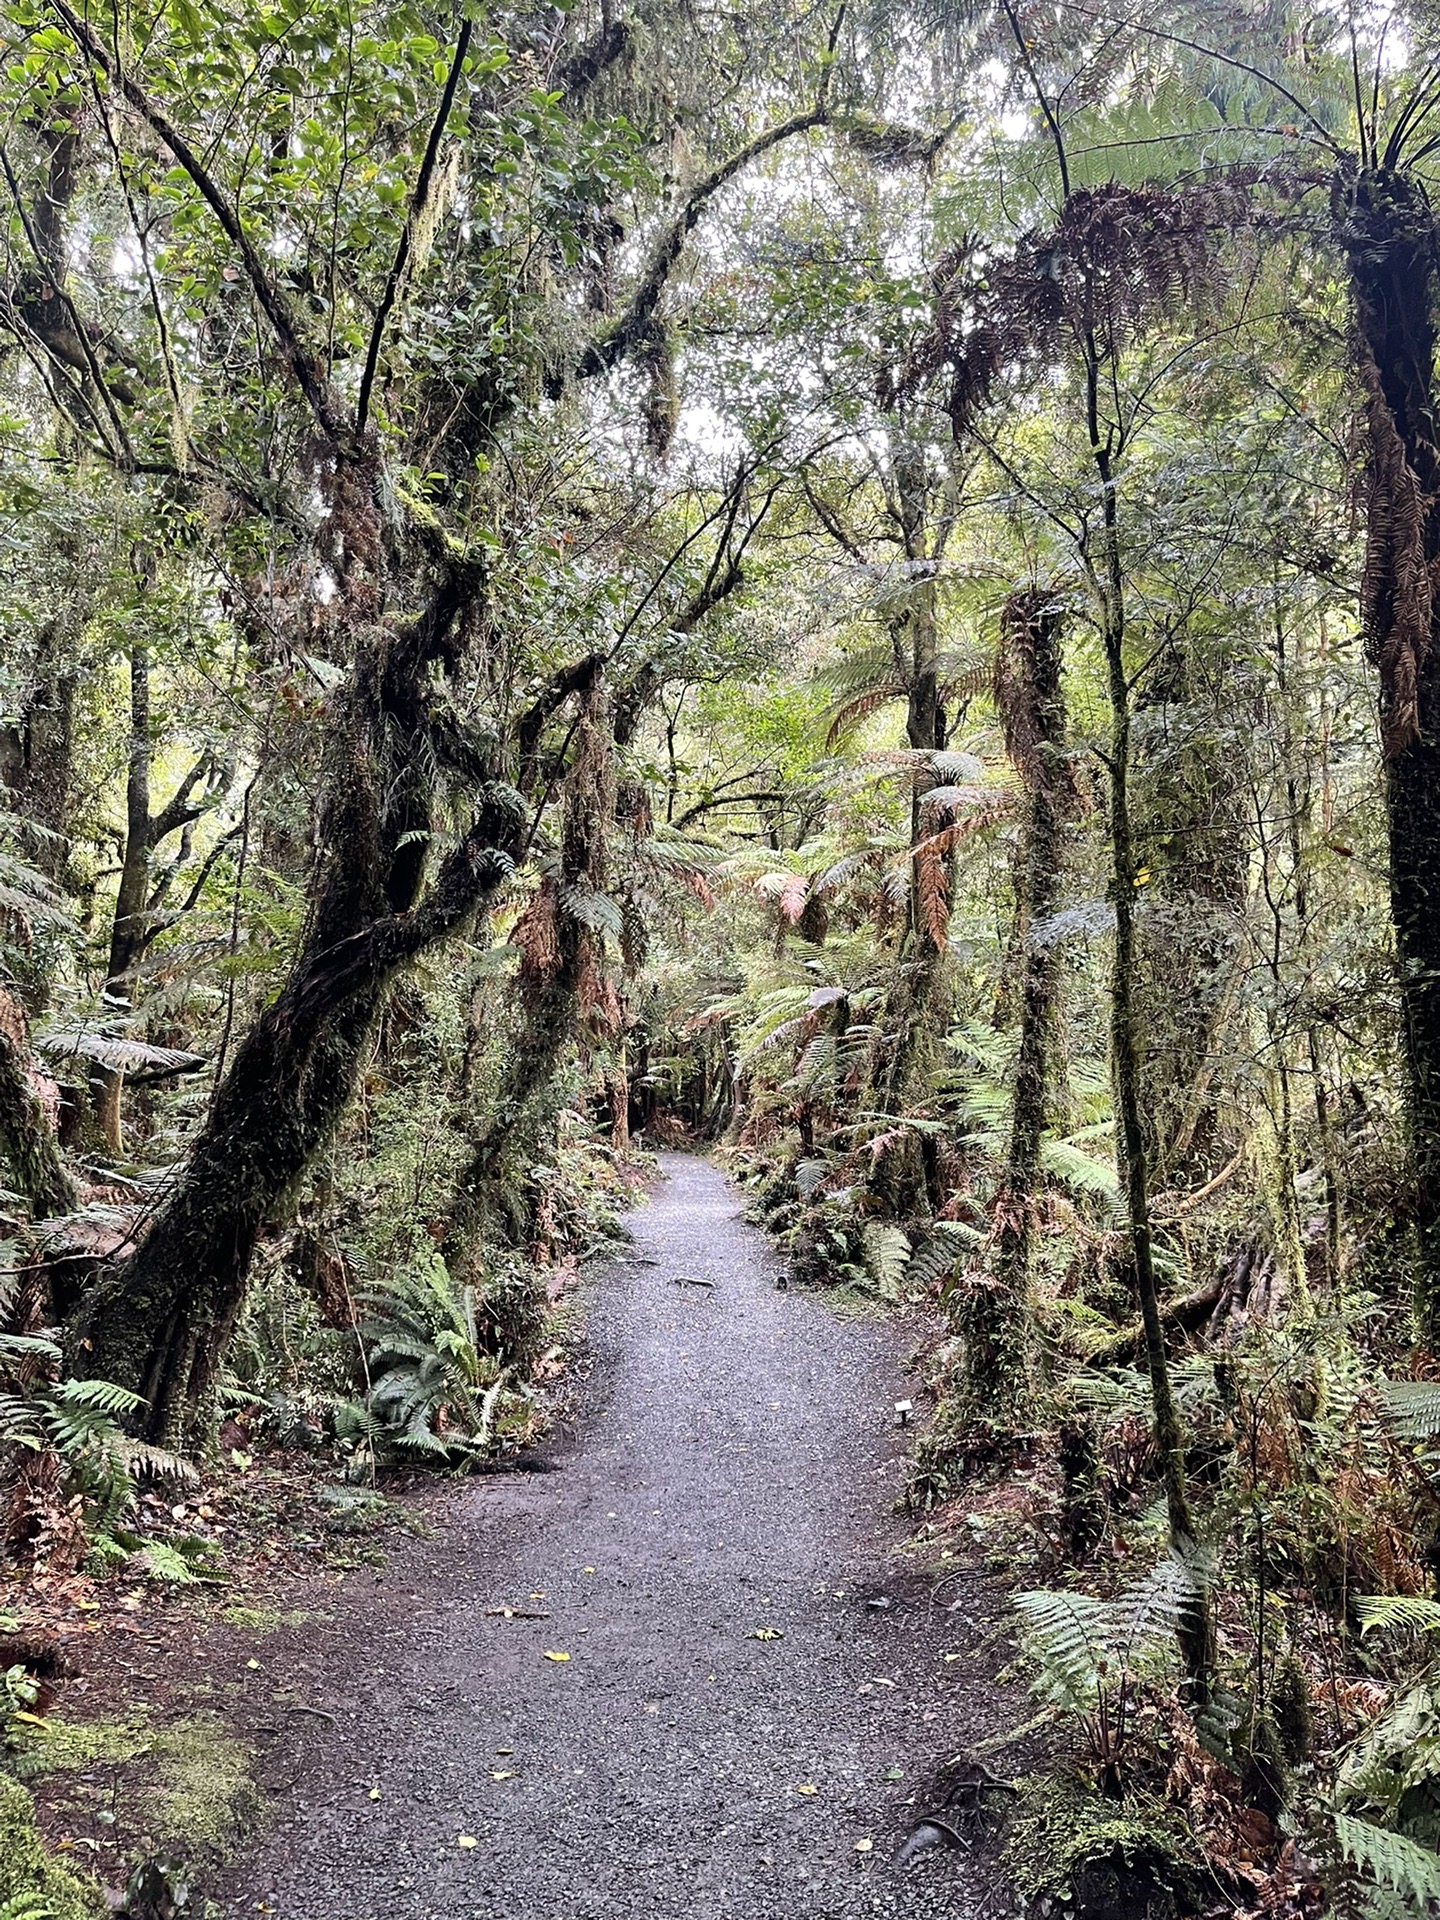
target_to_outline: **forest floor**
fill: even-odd
[[[280,1607],[252,1619],[235,1607],[177,1645],[169,1698],[142,1707],[136,1740],[160,1738],[182,1695],[217,1707],[229,1740],[253,1752],[259,1823],[204,1891],[228,1920],[259,1913],[294,1920],[839,1920],[923,1912],[929,1920],[971,1920],[1008,1911],[981,1827],[896,1874],[893,1858],[921,1814],[943,1804],[956,1775],[942,1764],[1026,1716],[1022,1689],[994,1685],[1009,1644],[1004,1593],[976,1555],[950,1554],[942,1588],[903,1551],[905,1451],[893,1404],[913,1391],[903,1370],[915,1326],[880,1312],[843,1316],[820,1296],[778,1289],[779,1263],[719,1171],[699,1158],[662,1155],[663,1181],[632,1217],[632,1253],[590,1283],[589,1378],[538,1471],[481,1478],[430,1499],[431,1536],[388,1533],[384,1568],[290,1578],[271,1591]]]

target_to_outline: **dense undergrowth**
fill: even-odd
[[[1196,0],[1156,18],[1098,5],[514,8],[450,17],[387,0],[122,4],[103,29],[67,0],[4,0],[0,417],[0,1468],[7,1722],[44,1716],[48,1653],[23,1644],[35,1601],[223,1580],[236,1478],[304,1467],[297,1505],[352,1519],[396,1475],[503,1466],[537,1438],[564,1358],[571,1286],[643,1172],[633,1139],[717,1146],[803,1281],[935,1312],[909,1501],[923,1543],[980,1532],[1005,1561],[1054,1770],[1011,1787],[1013,1879],[1033,1913],[1426,1914],[1440,1895],[1440,1682],[1432,1656],[1440,1551],[1440,418],[1437,32],[1432,8]],[[21,1796],[3,1778],[11,1856],[36,1862]],[[61,1885],[0,1895],[69,1912]]]

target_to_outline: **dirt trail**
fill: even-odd
[[[413,1566],[309,1653],[308,1698],[335,1720],[297,1719],[268,1763],[281,1787],[268,1831],[224,1880],[224,1912],[304,1920],[805,1920],[908,1913],[957,1920],[985,1909],[982,1866],[954,1852],[926,1860],[897,1880],[888,1861],[928,1794],[936,1760],[1005,1722],[975,1652],[977,1620],[936,1610],[887,1563],[902,1470],[891,1409],[904,1390],[896,1330],[874,1321],[840,1322],[821,1301],[776,1290],[774,1261],[718,1172],[700,1160],[665,1155],[665,1182],[634,1218],[634,1256],[602,1280],[592,1315],[596,1386],[559,1471],[478,1482],[419,1575]],[[486,1612],[500,1604],[549,1615],[538,1621]]]

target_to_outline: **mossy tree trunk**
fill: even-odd
[[[452,1195],[441,1247],[452,1274],[468,1280],[485,1222],[492,1209],[495,1183],[507,1159],[524,1157],[534,1144],[549,1113],[559,1067],[584,1018],[602,1017],[607,1000],[602,974],[603,938],[598,928],[607,876],[607,839],[615,809],[613,719],[599,673],[594,670],[583,688],[563,797],[560,844],[554,864],[516,928],[514,938],[521,951],[519,1006],[496,1085],[470,1113],[468,1157]]]
[[[460,664],[474,578],[459,566],[438,585],[424,617],[395,629],[378,617],[372,580],[348,582],[349,611],[371,608],[371,618],[354,624],[355,664],[336,696],[318,835],[319,854],[309,922],[283,991],[246,1033],[175,1188],[133,1256],[102,1280],[73,1326],[72,1356],[91,1375],[117,1380],[146,1395],[146,1436],[174,1442],[203,1418],[210,1386],[241,1308],[253,1249],[263,1224],[286,1204],[344,1112],[388,988],[399,969],[437,943],[462,931],[505,882],[518,855],[525,811],[518,795],[473,764],[467,768],[473,805],[469,829],[425,885],[435,798],[426,768],[445,764],[453,743],[434,723],[436,667],[454,674]],[[377,556],[379,535],[372,495],[359,501],[352,548]]]
[[[13,1190],[22,1196],[35,1219],[67,1213],[75,1203],[76,1191],[60,1152],[53,1125],[26,1071],[29,1051],[26,1023],[18,998],[0,988],[0,1157]]]
[[[1013,595],[1003,615],[997,689],[1009,754],[1023,783],[1025,796],[1017,871],[1016,921],[1020,946],[1019,1033],[1007,1160],[995,1200],[993,1241],[988,1273],[974,1275],[957,1300],[957,1319],[964,1341],[962,1393],[967,1418],[982,1420],[999,1435],[1023,1432],[1031,1415],[1028,1351],[1031,1263],[1061,972],[1060,951],[1046,925],[1059,908],[1063,879],[1065,830],[1078,798],[1066,750],[1066,713],[1062,681],[1062,613],[1052,594],[1034,590]]]
[[[1440,631],[1433,583],[1440,567],[1440,424],[1435,387],[1436,314],[1440,309],[1440,245],[1432,209],[1423,188],[1398,172],[1364,170],[1350,187],[1342,228],[1357,318],[1368,444],[1367,552],[1362,587],[1362,616],[1367,642],[1379,671],[1390,864],[1390,894],[1399,969],[1418,1261],[1414,1303],[1417,1332],[1426,1345],[1440,1349]]]

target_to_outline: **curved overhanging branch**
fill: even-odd
[[[579,356],[574,371],[581,378],[607,373],[650,335],[658,303],[687,240],[711,200],[728,182],[763,155],[793,137],[829,123],[831,110],[822,96],[813,107],[767,129],[720,162],[692,186],[662,234],[645,271],[622,312]]]

